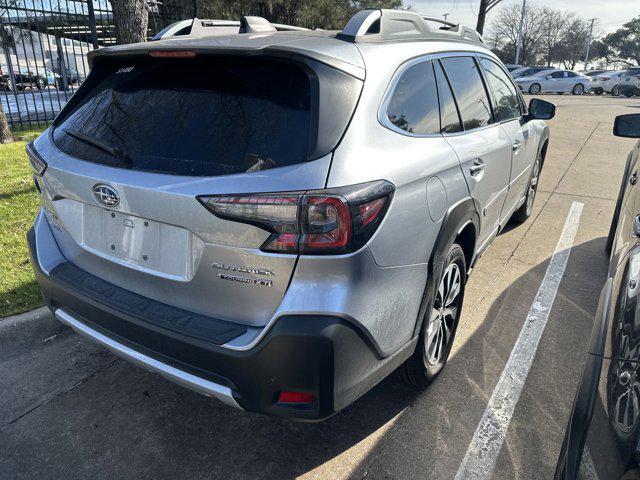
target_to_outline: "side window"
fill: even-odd
[[[552,78],[563,78],[564,76],[564,72],[560,71],[556,71],[558,72],[553,72],[551,75]]]
[[[492,119],[490,108],[490,103],[485,90],[477,65],[472,57],[449,57],[441,60],[459,107],[464,129],[467,130],[485,126],[491,123]]]
[[[573,72],[566,72],[567,76],[570,78],[578,77],[577,76],[577,74]]]
[[[422,135],[439,133],[440,127],[437,92],[432,64],[429,60],[414,64],[405,70],[395,87],[387,108],[386,114],[389,121],[397,127],[408,132]]]
[[[453,133],[462,131],[462,126],[453,95],[448,81],[440,64],[437,60],[434,65],[438,90],[440,109],[441,124],[443,133]]]
[[[486,78],[494,97],[495,102],[494,115],[501,121],[517,118],[521,116],[519,101],[517,93],[513,84],[508,76],[497,63],[487,58],[481,57],[480,62],[484,69]]]

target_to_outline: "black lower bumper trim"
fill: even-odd
[[[68,261],[58,265],[50,272],[50,276],[75,291],[117,311],[136,317],[142,321],[218,345],[226,343],[248,331],[245,326],[187,311],[141,296],[105,281],[83,270]]]

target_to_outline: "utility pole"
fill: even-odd
[[[520,57],[522,42],[524,19],[526,11],[526,0],[523,0],[522,4],[521,17],[519,27],[517,42],[516,49],[515,64],[519,66],[519,61]]]
[[[586,47],[585,64],[584,70],[586,71],[588,68],[588,63],[590,50],[590,46],[592,38],[594,23],[596,19],[597,18],[593,18],[591,19],[590,20],[590,29]]]
[[[447,17],[451,14],[449,13],[444,13],[443,15],[445,22],[447,19]]]

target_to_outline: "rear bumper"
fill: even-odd
[[[167,328],[155,322],[127,313],[125,309],[106,304],[94,295],[88,295],[53,276],[51,268],[43,269],[37,245],[44,251],[42,240],[36,241],[37,232],[32,228],[27,235],[32,264],[46,303],[59,320],[130,361],[194,390],[217,398],[230,405],[249,411],[306,420],[323,420],[351,403],[397,367],[414,351],[415,339],[391,356],[381,359],[365,334],[349,321],[332,315],[293,315],[280,317],[261,340],[252,349],[241,351],[233,350],[191,334]],[[313,404],[303,406],[277,403],[278,393],[283,390],[300,391],[316,395]],[[49,228],[40,222],[38,228]]]

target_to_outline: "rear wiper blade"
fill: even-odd
[[[121,159],[126,159],[123,151],[119,148],[111,146],[102,141],[84,133],[66,129],[62,131],[68,135],[75,139],[100,150],[116,158]]]

